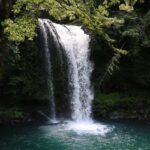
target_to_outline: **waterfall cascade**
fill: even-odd
[[[68,71],[68,79],[69,93],[71,108],[71,118],[76,121],[85,121],[90,120],[91,116],[91,105],[93,97],[93,92],[91,87],[90,78],[92,70],[92,65],[89,59],[89,44],[90,40],[89,35],[85,34],[83,30],[82,30],[80,26],[76,26],[68,25],[67,26],[54,23],[47,19],[39,19],[39,24],[40,28],[44,41],[44,49],[46,65],[47,75],[47,81],[48,85],[49,97],[51,105],[51,118],[54,119],[56,114],[55,109],[54,85],[53,80],[53,73],[51,60],[52,58],[51,52],[51,48],[49,45],[49,32],[52,35],[57,48],[61,47],[63,48],[63,52],[67,59]]]
[[[46,72],[47,78],[46,76],[47,82],[46,80],[48,89],[48,94],[50,102],[50,112],[51,110],[50,115],[51,119],[55,120],[56,116],[55,111],[55,105],[54,90],[53,77],[52,68],[51,59],[51,55],[49,47],[49,46],[48,42],[49,44],[48,38],[49,40],[48,35],[49,37],[48,31],[48,29],[50,33],[51,31],[50,32],[51,28],[51,27],[48,22],[44,21],[40,19],[39,20],[39,24],[40,28],[44,41],[44,47],[43,47],[45,60]]]
[[[84,31],[80,28],[82,27],[74,26],[64,26],[56,24],[54,24],[55,27],[60,38],[60,42],[64,49],[68,60],[69,70],[68,76],[69,80],[69,85],[72,90],[70,92],[70,97],[72,112],[72,119],[76,121],[87,120],[89,120],[91,116],[91,104],[93,97],[93,93],[91,87],[90,78],[92,70],[92,65],[89,59],[89,45],[90,39],[88,35],[84,33]]]
[[[93,91],[91,85],[90,79],[93,68],[89,58],[89,45],[90,39],[88,35],[84,33],[80,26],[65,25],[61,25],[54,23],[47,19],[39,19],[40,38],[43,43],[41,48],[43,49],[46,69],[46,74],[48,94],[50,105],[50,111],[51,109],[50,115],[51,119],[57,122],[56,117],[57,119],[61,116],[60,114],[67,112],[67,114],[71,114],[70,117],[73,121],[67,121],[67,124],[62,124],[64,130],[73,130],[80,134],[84,133],[85,134],[99,134],[103,135],[111,130],[107,126],[97,123],[93,122],[91,118],[91,108],[93,97]],[[65,111],[69,109],[71,111]]]

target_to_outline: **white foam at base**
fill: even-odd
[[[103,136],[107,134],[107,133],[112,131],[115,128],[113,127],[109,127],[106,125],[101,124],[99,123],[95,123],[91,120],[89,121],[82,121],[78,122],[68,121],[67,124],[64,125],[64,126],[66,130],[70,130],[75,132],[80,135],[85,134],[99,135]]]

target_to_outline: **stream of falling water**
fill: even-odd
[[[90,37],[84,31],[80,26],[66,25],[62,25],[54,23],[47,19],[39,19],[39,25],[44,37],[44,43],[45,56],[48,73],[48,80],[47,78],[48,83],[51,106],[51,116],[54,120],[56,114],[55,103],[54,91],[53,76],[51,68],[51,50],[49,46],[48,45],[48,38],[50,32],[57,46],[58,49],[60,46],[63,48],[63,52],[67,59],[68,73],[68,79],[69,93],[71,108],[71,119],[74,121],[68,121],[66,126],[67,130],[75,130],[79,132],[80,134],[80,131],[84,133],[92,133],[96,134],[100,133],[104,133],[108,131],[106,126],[104,125],[98,124],[93,121],[91,116],[92,112],[92,101],[94,96],[93,91],[91,84],[91,75],[93,68],[93,66],[91,62],[89,57],[90,55],[89,42],[90,44]]]

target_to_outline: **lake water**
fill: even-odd
[[[130,122],[108,122],[102,123],[98,124],[102,127],[102,131],[96,132],[92,132],[92,128],[89,133],[83,130],[81,131],[76,128],[75,129],[69,127],[68,124],[50,125],[24,125],[10,126],[0,127],[0,150],[150,150],[150,125],[146,125],[135,122],[136,123]],[[84,125],[86,129],[86,125]]]

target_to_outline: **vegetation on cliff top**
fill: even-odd
[[[107,43],[115,52],[123,54],[127,54],[127,51],[124,50],[115,46],[115,39],[112,38],[108,33],[108,29],[113,27],[116,26],[122,26],[124,23],[124,19],[110,12],[114,10],[126,11],[129,13],[133,11],[134,10],[134,6],[138,0],[132,0],[134,1],[127,0],[121,1],[123,0],[103,0],[99,2],[97,1],[90,0],[86,1],[76,0],[69,0],[71,1],[65,0],[31,0],[33,1],[27,0],[22,0],[24,1],[17,0],[13,6],[13,14],[14,14],[13,18],[9,18],[4,21],[5,31],[7,33],[9,33],[9,39],[15,41],[19,41],[19,42],[23,41],[27,38],[29,40],[33,40],[33,39],[36,35],[36,28],[38,23],[38,19],[43,11],[47,12],[48,14],[57,20],[63,20],[67,18],[69,18],[69,20],[74,20],[78,19],[85,27],[95,33],[101,35],[99,36],[107,42]]]

